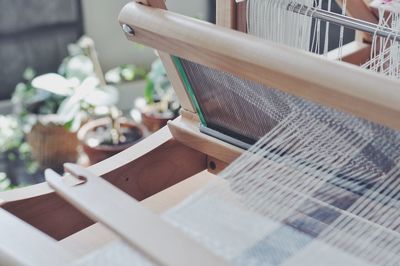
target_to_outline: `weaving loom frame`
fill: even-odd
[[[116,156],[89,168],[92,173],[105,179],[137,199],[147,199],[143,204],[157,211],[165,210],[168,204],[173,205],[175,199],[169,193],[156,193],[168,187],[177,193],[179,200],[182,200],[205,184],[205,179],[214,179],[215,175],[241,154],[243,150],[201,133],[199,129],[199,117],[186,90],[181,76],[169,54],[163,52],[159,52],[174,87],[182,104],[181,117],[168,123],[168,127],[164,128],[147,139]],[[93,222],[86,217],[87,212],[82,210],[85,215],[59,196],[45,183],[36,186],[9,192],[0,193],[1,207],[43,231],[54,238],[58,239],[73,236],[62,244],[72,246],[89,237],[84,232],[72,235],[81,230],[88,232],[99,237],[109,237],[98,224],[90,226]],[[145,175],[140,178],[134,175],[128,177],[135,182],[125,182],[125,172],[139,172],[149,166],[155,159],[163,163],[154,167],[155,176],[170,175],[167,185],[160,186],[160,179],[151,179],[148,185],[140,191],[140,187],[126,191],[127,187],[149,177]],[[219,0],[217,7],[217,20],[219,25],[231,28],[237,27],[236,14],[237,8],[231,4],[235,1],[227,0]],[[394,112],[384,123],[400,130],[399,119],[400,110],[394,106],[388,106],[383,102],[381,106],[384,114]],[[141,38],[142,29],[125,16],[122,23],[132,24],[137,35],[127,38],[134,40],[149,41]],[[176,18],[174,14],[155,9],[151,9],[144,6],[137,6],[146,13],[155,13]],[[139,2],[158,8],[166,8],[163,0],[148,0]],[[73,221],[59,221],[54,225],[57,215],[67,216]],[[399,99],[400,95],[387,88],[389,97],[393,95],[394,101]],[[164,172],[173,167],[181,169],[178,173]],[[399,82],[383,82],[392,88]],[[89,244],[89,249],[99,246],[100,242]],[[227,66],[221,66],[213,62],[213,66],[220,67],[224,70],[229,70]],[[165,49],[173,49],[162,44],[155,48]],[[232,34],[232,32],[218,29],[219,33]],[[145,17],[143,24],[148,27],[149,20]],[[381,112],[377,118],[371,117],[376,121],[384,116]],[[187,183],[178,186],[173,186],[182,180]],[[158,35],[150,32],[149,40]],[[352,53],[360,51],[358,45],[355,50],[351,49]],[[358,75],[364,77],[370,76],[364,73]],[[220,64],[230,65],[227,59],[228,63],[224,61]],[[264,71],[264,67],[256,66]],[[237,57],[237,60],[247,61]],[[136,6],[132,3],[127,6]],[[207,175],[203,171],[208,170]],[[360,115],[359,111],[355,114]]]

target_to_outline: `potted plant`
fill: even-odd
[[[151,69],[147,77],[147,82],[144,93],[144,98],[140,98],[136,100],[135,105],[136,109],[131,112],[131,115],[135,118],[137,109],[141,114],[141,122],[152,132],[156,131],[166,125],[169,120],[176,118],[179,114],[180,105],[174,91],[168,78],[164,67],[161,60],[159,58],[153,62]]]
[[[19,107],[15,108],[27,135],[26,139],[32,149],[32,156],[38,161],[41,168],[51,168],[61,171],[63,162],[76,162],[78,155],[78,141],[76,133],[82,123],[88,119],[89,114],[95,113],[96,108],[108,107],[115,104],[118,100],[118,94],[115,88],[106,85],[99,66],[92,41],[85,36],[76,44],[72,44],[68,47],[70,55],[64,60],[59,69],[59,73],[50,73],[35,77],[34,74],[24,75],[26,82],[17,85],[13,98],[14,103]]]
[[[123,117],[121,111],[114,107],[109,108],[109,115],[106,117],[94,120],[87,123],[79,130],[78,137],[85,153],[88,156],[90,164],[94,164],[114,155],[122,151],[136,143],[147,135],[147,131],[143,126]]]

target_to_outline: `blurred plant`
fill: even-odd
[[[56,112],[59,105],[63,99],[57,95],[54,95],[49,92],[43,90],[39,90],[32,85],[32,81],[36,75],[36,72],[32,68],[28,68],[24,71],[23,76],[24,82],[18,83],[11,99],[15,107],[15,112],[21,120],[21,125],[28,125],[32,124],[32,117],[29,116],[29,114],[51,114]],[[29,131],[29,127],[25,129]]]
[[[20,145],[23,140],[24,136],[23,132],[19,126],[18,120],[14,117],[10,115],[6,116],[0,116],[0,153],[5,153],[11,150],[17,149]]]
[[[93,62],[96,59],[93,42],[89,37],[83,37],[75,44],[70,44],[68,47],[69,56],[65,58],[59,68],[58,73],[50,73],[35,77],[35,72],[31,69],[27,69],[24,73],[24,77],[25,83],[18,84],[12,99],[14,103],[18,106],[17,112],[23,125],[29,125],[24,131],[28,132],[33,124],[38,122],[45,123],[51,123],[63,125],[71,131],[77,131],[85,118],[98,107],[109,107],[115,105],[118,100],[118,92],[114,87],[105,85],[102,81],[103,78],[97,61]],[[46,116],[44,120],[42,115],[48,115],[55,114],[52,116]]]
[[[12,185],[10,179],[8,178],[6,173],[2,172],[0,172],[0,191],[4,191],[12,188]]]
[[[35,173],[38,169],[38,165],[31,157],[30,146],[25,142],[24,137],[24,133],[21,127],[20,127],[18,119],[15,116],[9,115],[5,116],[0,116],[0,152],[6,159],[10,161],[23,160],[26,165],[26,171],[29,175]],[[0,191],[5,189],[10,188],[11,184],[7,177],[6,173],[0,172]]]
[[[170,82],[167,76],[166,71],[164,67],[160,58],[157,58],[152,64],[151,70],[147,76],[147,81],[144,94],[145,98],[147,104],[144,111],[150,112],[161,113],[165,113],[169,112],[173,114],[177,114],[180,108],[180,105]]]
[[[108,83],[113,84],[119,84],[125,82],[133,81],[137,80],[141,80],[145,79],[147,75],[147,71],[143,68],[141,68],[131,64],[125,64],[127,65],[122,65],[112,69],[105,73],[105,79]]]

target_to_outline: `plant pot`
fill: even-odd
[[[154,132],[158,130],[167,125],[167,122],[176,118],[176,115],[170,112],[166,113],[145,112],[141,112],[142,118],[142,122],[150,132]]]
[[[102,118],[100,119],[94,120],[87,123],[78,131],[78,138],[82,146],[83,150],[88,157],[90,164],[94,164],[104,160],[126,149],[139,141],[144,138],[147,134],[147,130],[141,126],[133,122],[123,118],[119,119],[120,127],[126,132],[132,132],[133,138],[129,142],[115,145],[109,144],[94,143],[98,134],[99,130],[107,130],[107,128],[111,122],[111,118]]]
[[[41,169],[51,168],[57,171],[62,170],[64,162],[76,162],[78,155],[77,147],[79,142],[78,141],[76,133],[68,131],[64,126],[51,123],[45,125],[39,122],[33,126],[31,130],[27,135],[27,141],[32,150],[32,157],[37,160]]]

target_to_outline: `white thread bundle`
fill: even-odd
[[[387,76],[399,79],[400,77],[400,46],[399,42],[386,38],[378,37],[375,33],[372,40],[371,59],[362,66],[363,68],[372,70],[372,71],[380,73]],[[378,9],[379,19],[378,28],[389,28],[393,30],[393,36],[397,36],[400,35],[400,2],[396,1],[392,1],[389,3],[374,4]]]
[[[322,9],[323,2],[327,4],[326,10],[330,11],[332,4],[331,0],[264,0],[249,0],[247,3],[248,32],[253,35],[285,45],[319,54],[328,55],[329,33],[332,26],[329,22],[325,22],[302,15],[293,13],[293,7],[297,4],[311,8]],[[388,76],[396,78],[400,78],[400,46],[399,42],[388,38],[379,37],[375,32],[372,39],[371,59],[360,67]],[[378,8],[379,18],[379,22],[376,30],[383,28],[388,28],[393,30],[393,36],[400,35],[400,1],[380,1],[375,1],[374,6]],[[340,25],[339,29],[338,40],[337,59],[341,61],[343,56],[344,36],[344,27]],[[342,1],[342,15],[346,15],[347,0]],[[321,24],[325,24],[325,31],[321,30]],[[324,43],[324,47],[320,47],[320,43]]]
[[[302,15],[293,13],[290,9],[288,11],[287,7],[294,1],[288,0],[282,0],[278,1],[274,0],[264,0],[260,1],[248,1],[247,4],[248,32],[259,37],[279,43],[286,44],[299,49],[308,50],[310,47],[310,42],[312,19]],[[314,0],[302,0],[297,2],[300,4],[312,7]]]
[[[319,1],[317,0],[252,0],[247,2],[247,22],[249,34],[255,35],[261,38],[269,40],[296,48],[313,52],[319,54],[327,55],[328,51],[329,37],[329,33],[332,26],[329,22],[323,22],[304,15],[298,14],[293,11],[294,6],[298,4],[302,7],[308,7],[308,12],[313,8],[322,9],[323,3],[327,4],[326,11],[331,11],[332,0]],[[343,45],[344,27],[340,27],[339,40],[338,38],[339,48],[339,60],[341,57],[341,48]],[[347,0],[343,1],[343,10],[342,14],[345,15]],[[325,24],[325,30],[320,29],[322,24]],[[319,46],[324,42],[324,47]]]

